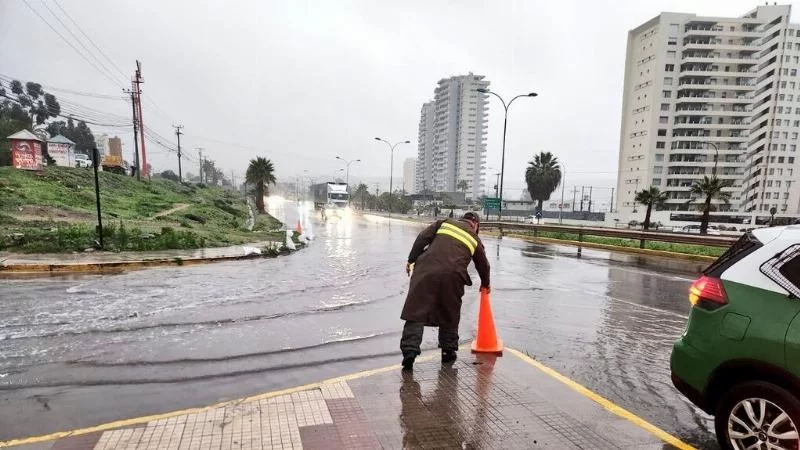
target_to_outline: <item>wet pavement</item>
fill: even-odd
[[[110,424],[98,430],[83,430],[56,440],[36,444],[36,450],[171,449],[179,450],[278,449],[332,450],[429,448],[434,449],[526,449],[530,448],[631,450],[676,448],[685,449],[687,445],[661,431],[650,433],[624,413],[613,413],[538,368],[522,355],[510,349],[502,359],[494,355],[469,355],[453,364],[440,364],[434,354],[429,354],[416,364],[413,371],[399,371],[397,366],[360,373],[315,384],[187,411],[143,418],[120,427]],[[29,444],[18,450],[34,450]]]
[[[324,223],[301,213],[300,218],[316,239],[308,248],[288,257],[220,263],[213,265],[154,269],[110,276],[76,276],[0,281],[0,440],[84,427],[115,420],[188,408],[303,384],[398,362],[399,314],[409,282],[403,270],[406,256],[420,225],[379,218],[333,218]],[[584,249],[579,260],[573,248],[486,237],[485,241],[493,272],[492,304],[502,340],[670,433],[701,448],[715,448],[711,421],[682,398],[670,384],[668,360],[672,342],[682,333],[689,307],[686,293],[697,267],[691,263]],[[464,343],[473,339],[478,296],[476,287],[467,290],[462,311],[461,338]],[[424,348],[436,348],[435,332],[426,331]],[[298,220],[297,212],[287,207],[282,218],[289,224]]]

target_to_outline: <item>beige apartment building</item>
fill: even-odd
[[[738,18],[702,17],[693,14],[663,13],[629,32],[625,68],[616,207],[622,217],[633,217],[644,208],[634,203],[635,192],[654,185],[668,194],[667,208],[673,217],[698,215],[700,204],[690,201],[690,188],[694,182],[712,175],[732,181],[730,205],[715,202],[714,216],[720,222],[749,223],[755,217],[762,223],[774,207],[778,217],[800,217],[800,153],[796,152],[800,141],[800,25],[789,23],[791,6],[763,5]]]

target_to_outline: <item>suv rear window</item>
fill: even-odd
[[[736,263],[759,248],[763,245],[751,232],[747,232],[713,263],[703,271],[704,275],[715,277],[719,278],[723,272]]]

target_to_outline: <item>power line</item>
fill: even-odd
[[[125,100],[127,97],[120,95],[114,95],[79,91],[63,88],[56,87],[51,85],[41,84],[42,87],[49,91],[53,91],[80,96],[102,99],[117,100]],[[5,81],[9,83],[20,78],[18,77],[13,77],[4,74],[0,74],[0,81]]]
[[[52,26],[52,24],[48,21],[35,9],[29,4],[28,0],[23,0],[24,4],[37,16],[56,34],[68,45],[82,58],[91,66],[115,85],[117,85],[118,81],[116,81],[107,74],[100,69],[82,53],[68,40]]]
[[[126,76],[112,60],[104,53],[100,47],[95,44],[93,40],[89,37],[77,23],[69,14],[58,2],[57,0],[53,0],[54,3],[75,26],[87,39],[98,51],[122,76],[125,80]]]
[[[94,60],[96,62],[111,76],[116,79],[111,70],[88,48],[84,44],[82,40],[75,35],[72,31],[61,19],[57,14],[56,15],[45,2],[44,0],[40,0],[40,2],[56,19],[67,31],[75,40]],[[125,80],[124,75],[121,79]]]

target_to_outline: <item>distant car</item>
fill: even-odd
[[[717,439],[722,449],[800,449],[800,303],[800,225],[757,229],[746,233],[702,273],[689,289],[690,312],[685,330],[673,347],[670,365],[673,384],[686,398],[706,412],[714,416]]]
[[[77,153],[75,156],[75,167],[92,167],[93,165],[92,161],[88,156],[88,155]]]
[[[682,227],[675,230],[674,231],[679,233],[700,234],[700,225],[689,225]],[[709,235],[721,235],[721,234],[717,227],[712,226],[708,226],[707,233]]]

